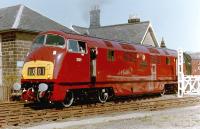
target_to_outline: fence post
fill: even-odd
[[[183,50],[179,49],[178,52],[178,63],[177,67],[178,73],[178,92],[177,96],[179,97],[183,97],[184,91],[184,78],[183,65],[184,61],[183,60]]]

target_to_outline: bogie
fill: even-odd
[[[107,90],[105,89],[100,89],[102,90],[98,90],[98,98],[99,102],[104,103],[108,100],[109,95]]]
[[[74,102],[74,95],[73,91],[68,91],[68,93],[67,91],[63,102],[62,103],[64,107],[70,107]]]

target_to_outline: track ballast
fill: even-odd
[[[76,117],[82,117],[101,114],[107,114],[116,112],[133,111],[149,111],[160,110],[168,108],[174,108],[187,106],[191,106],[200,104],[200,97],[190,97],[178,98],[174,96],[164,96],[166,97],[152,98],[147,98],[140,100],[133,100],[125,101],[121,100],[116,102],[117,101],[106,102],[108,103],[102,104],[98,103],[94,104],[79,105],[73,106],[69,108],[62,108],[54,107],[46,108],[42,107],[40,108],[36,108],[32,105],[19,102],[1,103],[0,106],[0,127],[13,126],[21,126],[26,125],[33,124],[44,121],[53,121],[73,118]]]

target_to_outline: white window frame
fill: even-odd
[[[46,46],[53,46],[63,48],[65,48],[66,44],[66,41],[64,36],[57,34],[48,33],[46,34],[45,35],[44,43],[42,43]],[[52,45],[46,44],[47,39],[48,35],[52,35],[62,37],[64,40],[64,44],[63,45],[59,45],[55,46],[57,45]]]
[[[87,47],[87,43],[85,41],[73,39],[68,39],[67,42],[67,51],[71,53],[76,53],[83,54],[87,54],[88,52]],[[85,44],[85,50],[86,48],[85,52],[81,52],[69,51],[69,41],[71,40],[79,42],[84,42]],[[78,43],[77,46],[78,48]]]

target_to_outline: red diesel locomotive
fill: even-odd
[[[34,41],[30,51],[27,55],[22,71],[22,75],[21,84],[15,85],[15,89],[22,89],[22,99],[28,101],[62,102],[65,107],[71,106],[76,99],[80,98],[84,95],[95,97],[102,103],[106,102],[109,97],[116,96],[123,96],[147,94],[162,93],[165,91],[166,86],[173,88],[177,83],[176,64],[177,53],[173,50],[158,48],[130,43],[112,41],[91,37],[75,34],[71,34],[59,31],[47,31],[38,35]]]

